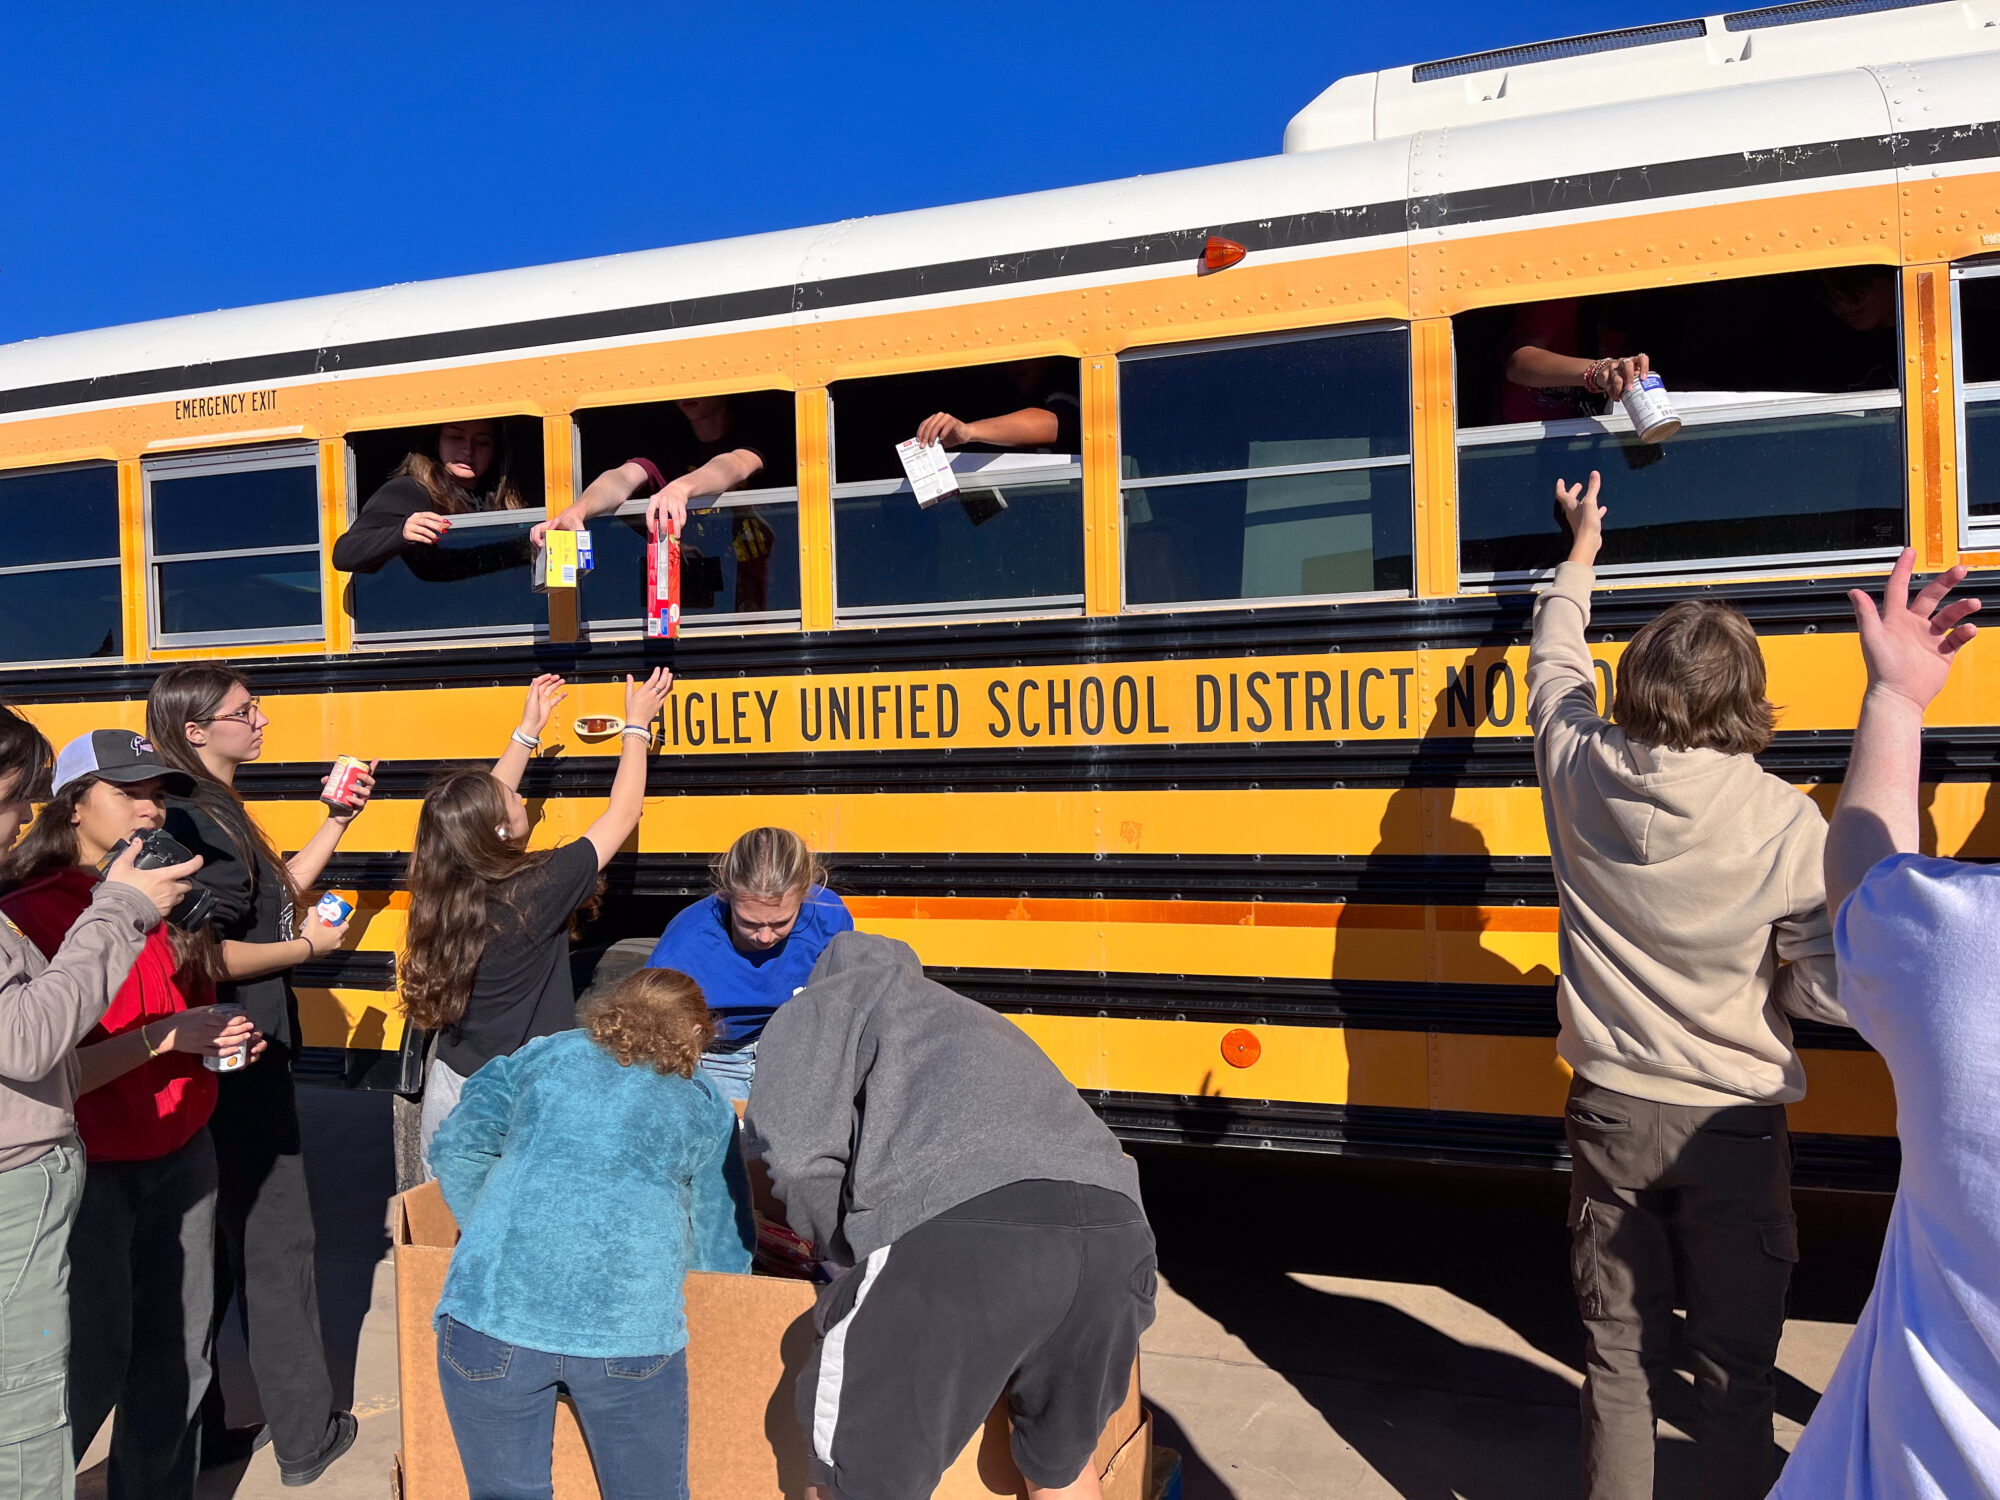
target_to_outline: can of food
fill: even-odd
[[[1627,388],[1621,401],[1641,442],[1651,444],[1661,443],[1675,435],[1681,429],[1681,419],[1666,394],[1663,381],[1659,375],[1648,373]]]
[[[649,536],[647,556],[647,636],[651,638],[677,638],[681,609],[681,542],[676,534]]]
[[[228,1073],[242,1070],[248,1065],[250,1058],[250,1043],[246,1042],[227,1053],[203,1056],[204,1067],[219,1073]],[[226,1012],[232,1016],[246,1014],[239,1006],[216,1006],[217,1011]]]
[[[344,755],[336,757],[320,800],[335,812],[354,812],[357,806],[355,793],[359,778],[368,773],[368,763],[358,758]]]
[[[337,926],[347,921],[355,908],[335,892],[329,891],[323,894],[315,906],[315,912],[323,923],[329,926]]]

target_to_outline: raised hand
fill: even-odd
[[[337,823],[349,823],[365,809],[375,787],[374,773],[379,766],[379,759],[370,761],[368,771],[355,779],[351,794],[353,800],[341,811],[329,811],[329,817]],[[322,778],[322,791],[326,789],[331,780],[331,774]]]
[[[1956,653],[1976,636],[1977,626],[1968,618],[1981,607],[1977,597],[1944,603],[1947,596],[1963,579],[1967,570],[1960,564],[1935,577],[1911,599],[1909,592],[1914,566],[1914,550],[1906,548],[1891,571],[1879,609],[1864,589],[1849,591],[1867,671],[1869,693],[1892,693],[1923,710],[1945,686]]]
[[[648,727],[661,711],[672,685],[673,676],[669,667],[656,668],[643,682],[636,682],[628,675],[626,682],[624,718],[627,726]]]
[[[566,696],[568,684],[558,674],[542,674],[533,679],[528,688],[520,725],[521,732],[530,739],[538,738],[556,709]]]
[[[1600,472],[1592,470],[1586,487],[1582,484],[1566,484],[1559,479],[1555,485],[1557,505],[1573,538],[1569,560],[1588,564],[1593,562],[1602,544],[1602,522],[1609,508],[1597,504],[1601,481]]]

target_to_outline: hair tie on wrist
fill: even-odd
[[[649,745],[652,741],[653,735],[650,725],[632,725],[628,724],[619,731],[621,736],[635,736],[644,739]]]
[[[523,734],[518,727],[510,732],[510,740],[531,750],[538,750],[541,743],[540,739]]]

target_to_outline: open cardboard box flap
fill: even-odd
[[[706,1500],[802,1500],[806,1485],[806,1448],[794,1411],[794,1384],[813,1347],[811,1283],[766,1277],[694,1272],[687,1277],[690,1491]],[[435,1181],[398,1198],[394,1226],[403,1445],[398,1470],[403,1500],[466,1500],[467,1490],[440,1391],[432,1319],[459,1232]],[[1095,1462],[1109,1500],[1146,1500],[1150,1467],[1150,1426],[1140,1407],[1137,1364],[1125,1400],[1100,1437]],[[941,1481],[935,1500],[981,1500],[994,1496],[1025,1497],[1025,1487],[1011,1457],[1003,1402]],[[577,1420],[566,1402],[558,1410],[553,1458],[556,1500],[596,1500],[599,1494]]]

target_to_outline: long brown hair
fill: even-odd
[[[86,795],[103,778],[88,774],[65,785],[40,807],[32,824],[11,849],[0,857],[0,893],[10,892],[55,869],[84,868],[75,819]],[[207,987],[223,977],[222,951],[210,930],[194,933],[166,924],[178,973]]]
[[[250,814],[240,794],[214,776],[186,735],[186,723],[209,721],[234,689],[250,685],[241,675],[207,663],[190,663],[168,669],[157,678],[147,698],[147,733],[162,761],[196,780],[193,801],[213,816],[233,844],[236,855],[249,873],[253,898],[267,869],[274,872],[294,907],[302,897],[287,864]]]
[[[1616,674],[1615,720],[1632,742],[1675,749],[1710,748],[1729,754],[1756,754],[1769,746],[1775,734],[1776,710],[1766,696],[1766,669],[1753,625],[1736,608],[1717,600],[1686,600],[1671,606],[1639,630],[1621,657]]]
[[[0,703],[0,781],[11,775],[19,776],[13,794],[18,797],[41,798],[47,795],[55,757],[51,744],[39,729],[8,706]]]
[[[474,479],[475,490],[459,482],[437,456],[438,434],[434,432],[424,449],[408,453],[390,477],[413,477],[425,490],[435,511],[449,515],[485,510],[516,510],[524,508],[525,499],[511,471],[512,453],[505,421],[497,419],[480,419],[494,430],[495,445],[493,462],[487,471]]]
[[[553,851],[528,852],[499,831],[508,821],[500,784],[483,768],[451,772],[428,793],[421,807],[408,869],[409,915],[397,972],[406,1020],[426,1031],[454,1025],[463,1017],[475,974],[496,920],[510,916],[505,882],[544,863]]]

